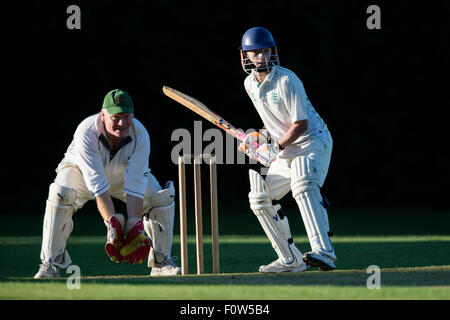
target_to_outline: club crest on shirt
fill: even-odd
[[[279,100],[277,92],[272,92],[272,101],[275,105],[279,105]]]

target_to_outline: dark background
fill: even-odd
[[[292,69],[300,78],[313,105],[328,125],[334,140],[333,156],[324,191],[335,209],[447,209],[449,171],[447,110],[450,102],[447,78],[449,74],[450,1],[417,2],[397,1],[217,1],[74,1],[20,1],[2,12],[9,25],[3,31],[4,70],[7,81],[7,106],[3,104],[3,137],[2,204],[6,212],[43,210],[49,185],[80,121],[99,111],[104,95],[111,89],[120,88],[129,92],[135,102],[135,115],[149,130],[152,145],[150,167],[162,185],[166,180],[177,180],[177,167],[171,162],[170,153],[176,142],[171,141],[171,133],[179,127],[193,132],[194,120],[201,120],[199,116],[164,96],[161,90],[163,85],[171,86],[198,99],[239,128],[259,128],[262,124],[243,87],[244,73],[241,68],[238,48],[243,34],[249,27],[264,26],[271,31],[277,44],[282,66]],[[248,169],[260,166],[248,165],[223,165],[219,167],[219,203],[248,208]],[[366,7],[375,3],[381,7],[381,30],[368,30]],[[66,9],[71,3],[81,7],[81,30],[68,30]],[[203,120],[203,130],[215,127]]]

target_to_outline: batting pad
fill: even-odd
[[[311,245],[312,251],[320,252],[328,256],[332,259],[336,260],[333,247],[328,234],[329,228],[328,215],[323,203],[318,184],[319,182],[319,175],[314,160],[306,157],[298,157],[292,160],[291,167],[292,176],[291,181],[291,187],[293,196],[299,207],[308,237]]]
[[[301,261],[301,253],[295,246],[293,242],[287,217],[283,215],[281,216],[277,213],[281,209],[280,205],[273,206],[268,190],[267,186],[262,176],[254,170],[249,170],[250,182],[251,190],[249,194],[250,207],[258,219],[266,234],[271,242],[272,246],[283,263],[287,265],[294,263],[297,255],[298,261]]]
[[[172,180],[166,183],[166,188],[154,194],[152,198],[152,204],[154,205],[144,217],[143,219],[145,231],[152,241],[152,245],[149,253],[148,266],[153,267],[158,263],[163,263],[169,258],[170,258],[173,241],[173,231],[175,208],[174,198],[175,192]]]
[[[72,262],[67,250],[65,250],[68,238],[72,232],[73,226],[72,216],[75,211],[73,205],[76,199],[76,190],[58,185],[59,184],[51,183],[49,190],[49,195],[47,200],[43,226],[43,239],[40,257],[42,261],[47,261],[62,268],[68,267]]]

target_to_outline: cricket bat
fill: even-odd
[[[166,86],[163,86],[163,93],[167,96],[178,102],[212,123],[218,127],[222,129],[240,141],[245,141],[246,135],[244,132],[237,129],[232,125],[224,119],[212,111],[205,105],[199,101],[181,92]]]
[[[213,112],[205,105],[192,97],[174,89],[163,85],[163,93],[167,96],[183,105],[199,115],[212,123],[234,137],[238,140],[243,142],[246,138],[246,134],[242,131],[236,128],[220,116]],[[259,162],[265,166],[270,166],[270,164],[275,159],[269,159],[266,155],[256,151],[253,157]],[[259,144],[254,141],[253,146],[258,150]]]

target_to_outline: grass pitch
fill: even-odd
[[[62,278],[57,280],[36,280],[32,278],[38,268],[41,236],[10,236],[0,237],[0,299],[137,299],[228,300],[268,300],[277,299],[290,300],[313,299],[450,299],[450,236],[444,235],[360,236],[336,236],[332,238],[339,259],[336,263],[338,270],[327,272],[311,270],[298,274],[258,274],[258,266],[276,259],[267,237],[260,235],[220,235],[220,254],[221,274],[211,275],[211,243],[205,235],[205,275],[195,276],[195,237],[189,237],[189,276],[183,276],[152,278],[148,276],[149,270],[145,264],[138,265],[116,264],[110,262],[103,249],[105,236],[73,236],[69,239],[67,248],[75,265],[80,267],[82,276],[79,289],[69,289],[66,282],[71,276],[61,269]],[[369,265],[378,265],[381,269],[381,289],[368,289],[366,284],[369,275],[366,270]],[[295,238],[298,247],[304,252],[309,248],[307,237],[298,234]],[[173,256],[179,255],[179,238],[174,236]]]
[[[32,279],[39,267],[43,212],[32,214],[5,213],[0,229],[0,300],[10,300],[65,299],[69,300],[86,299],[92,300],[105,299],[126,300],[133,299],[170,300],[314,300],[333,299],[402,300],[406,299],[445,300],[450,299],[450,236],[448,232],[450,217],[448,212],[430,212],[418,210],[388,211],[383,210],[357,211],[329,211],[330,222],[335,235],[332,239],[338,259],[336,263],[338,269],[331,272],[322,272],[311,270],[298,274],[261,274],[257,272],[259,266],[273,261],[276,257],[267,237],[251,212],[221,209],[219,216],[220,266],[221,274],[212,276],[211,242],[208,234],[209,224],[205,207],[204,228],[204,247],[205,275],[196,276],[194,224],[193,214],[188,215],[189,265],[190,276],[151,278],[146,264],[136,265],[111,263],[104,251],[106,229],[94,207],[88,205],[74,215],[74,228],[67,247],[74,264],[79,266],[81,271],[80,289],[69,290],[67,281],[71,275],[61,269],[62,280],[38,280]],[[296,206],[285,206],[291,228],[297,247],[303,252],[309,251],[310,247]],[[381,289],[368,289],[366,284],[370,274],[365,272],[369,265],[378,265],[381,270]],[[179,225],[175,218],[173,256],[180,256]]]

